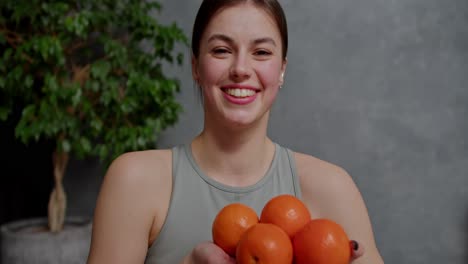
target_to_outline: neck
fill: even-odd
[[[216,126],[216,129],[209,126],[210,122],[205,122],[205,127],[203,131],[192,143],[192,150],[195,160],[206,175],[224,184],[234,186],[247,186],[253,184],[259,180],[264,176],[270,165],[274,155],[274,145],[270,139],[266,136],[267,126],[267,120],[261,120],[254,125],[246,128],[229,128]]]

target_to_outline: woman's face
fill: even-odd
[[[273,19],[266,12],[248,3],[224,9],[214,16],[207,27],[200,42],[200,50],[198,58],[193,58],[192,63],[194,80],[202,87],[204,100],[205,116],[205,121],[224,122],[238,126],[245,126],[253,123],[263,118],[267,119],[269,110],[277,94],[279,87],[283,82],[283,74],[287,63],[282,59],[282,43],[279,31]]]

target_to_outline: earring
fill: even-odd
[[[281,77],[281,82],[285,81],[284,80],[284,72],[282,72]],[[280,89],[284,86],[280,85],[279,88]]]

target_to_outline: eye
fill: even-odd
[[[267,50],[263,50],[263,49],[261,50],[256,50],[254,53],[254,55],[259,56],[268,56],[272,54],[273,53]]]
[[[230,53],[228,49],[224,48],[214,48],[212,51],[213,54],[218,55],[224,55]]]

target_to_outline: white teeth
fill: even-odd
[[[253,96],[255,93],[255,91],[248,89],[227,89],[226,92],[227,93],[233,96],[238,97],[246,97]]]

